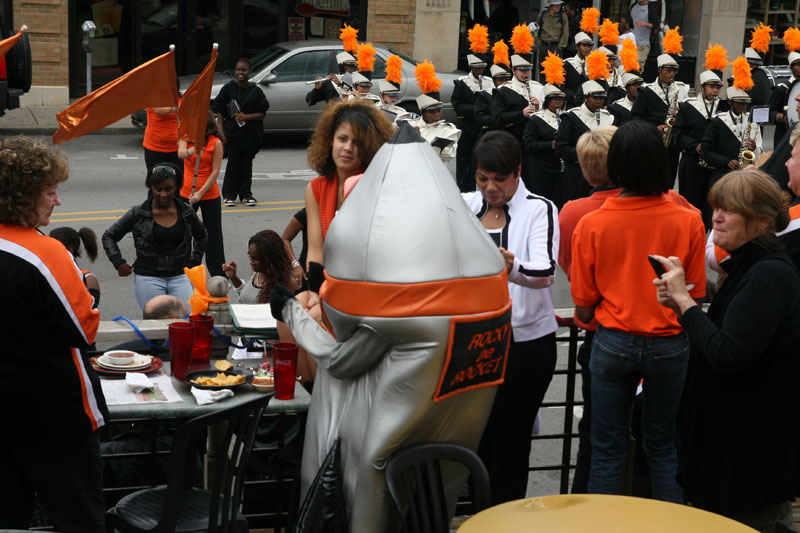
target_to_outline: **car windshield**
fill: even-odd
[[[415,59],[403,53],[399,52],[395,50],[389,49],[389,53],[395,54],[402,58],[404,60],[416,66],[419,62]]]
[[[250,58],[253,72],[257,72],[276,59],[280,56],[286,53],[286,49],[278,46],[273,45]]]

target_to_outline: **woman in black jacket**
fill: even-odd
[[[263,134],[263,119],[269,107],[269,103],[259,86],[249,81],[252,66],[247,59],[242,58],[237,61],[235,69],[235,78],[223,86],[214,101],[213,110],[222,126],[224,134],[222,140],[225,144],[228,160],[222,190],[225,207],[234,207],[237,194],[242,202],[249,206],[258,205],[251,192],[253,159],[261,147]]]
[[[791,503],[797,493],[800,468],[800,436],[796,422],[800,405],[800,355],[800,276],[774,234],[789,224],[788,198],[771,178],[760,170],[732,171],[713,186],[708,197],[713,210],[714,243],[732,254],[724,264],[727,276],[706,315],[689,295],[679,259],[656,257],[668,270],[656,281],[659,302],[677,312],[691,342],[691,354],[678,423],[679,481],[684,489],[687,503],[735,519],[761,531],[793,531]]]
[[[193,293],[192,285],[184,273],[184,267],[193,267],[200,264],[207,245],[207,231],[190,205],[175,198],[182,184],[182,173],[174,164],[164,163],[155,166],[148,172],[145,184],[152,194],[141,205],[133,207],[107,230],[103,234],[102,241],[105,252],[121,277],[129,276],[132,271],[135,275],[134,288],[137,302],[142,309],[152,297],[163,294],[174,295],[187,302]],[[130,231],[133,235],[137,258],[132,268],[124,259],[117,243]]]

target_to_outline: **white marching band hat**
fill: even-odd
[[[554,85],[550,84],[546,84],[543,89],[544,99],[560,97],[562,98],[566,98],[566,94],[558,87]]]
[[[745,49],[744,57],[747,59],[748,62],[758,65],[761,65],[763,61],[761,57],[757,51],[749,47]]]
[[[727,90],[727,96],[729,101],[751,102],[751,99],[749,94],[743,90],[735,87],[729,87]]]
[[[583,92],[586,97],[591,96],[606,97],[607,95],[605,88],[596,81],[590,80],[583,83],[582,86]]]
[[[356,60],[350,53],[346,52],[341,52],[336,55],[337,64],[341,65],[344,64],[357,64]]]
[[[422,94],[416,98],[416,102],[421,112],[428,110],[433,110],[442,108],[443,106],[442,102],[426,94]]]
[[[382,94],[398,94],[401,92],[399,87],[398,87],[392,83],[385,80],[379,80],[379,92]]]
[[[520,55],[514,54],[511,58],[511,62],[512,68],[516,68],[525,70],[534,68],[533,66],[527,59]]]
[[[492,78],[501,77],[511,77],[511,73],[507,70],[501,66],[494,64],[490,69],[490,73]]]
[[[705,71],[701,72],[699,78],[701,86],[706,84],[723,85],[721,78],[714,72],[710,70]]]
[[[575,40],[575,44],[579,44],[584,43],[593,44],[593,38],[588,34],[582,31],[576,34],[574,40]]]
[[[467,54],[467,61],[470,68],[483,68],[487,65],[485,61],[479,57],[472,54]]]
[[[645,80],[638,75],[631,72],[627,72],[623,74],[621,79],[624,87],[626,87],[631,84],[638,82],[642,82]]]
[[[788,59],[788,63],[790,66],[799,61],[800,61],[800,53],[794,51],[789,54]]]
[[[660,54],[657,59],[657,65],[659,69],[665,67],[678,69],[679,67],[678,63],[675,60],[672,55],[668,54]]]
[[[356,86],[362,85],[371,87],[373,84],[367,77],[362,74],[358,72],[354,72],[352,76],[353,85]]]

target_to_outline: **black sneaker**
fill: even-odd
[[[234,207],[235,205],[235,200],[231,199],[225,199],[224,202],[224,206],[227,207]]]
[[[256,199],[252,196],[248,196],[248,197],[244,199],[244,203],[248,206],[255,206],[258,204],[257,203]]]

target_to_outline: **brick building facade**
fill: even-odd
[[[39,105],[66,105],[68,101],[69,69],[68,12],[68,0],[13,0],[13,19],[17,28],[25,23],[29,28],[27,32],[31,45],[31,55],[33,66],[33,86],[28,94],[23,95],[22,106]]]

